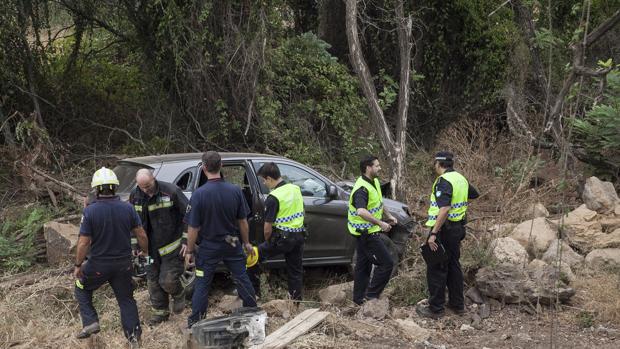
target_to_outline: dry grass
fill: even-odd
[[[616,324],[620,323],[620,275],[617,270],[610,272],[598,271],[596,275],[579,277],[575,282],[574,286],[578,291],[576,296],[574,302],[585,311],[594,315],[594,319],[599,322],[608,322],[612,324]]]

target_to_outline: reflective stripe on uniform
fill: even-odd
[[[203,271],[199,269],[195,269],[195,276],[198,277],[202,277],[204,276],[204,272]]]
[[[294,228],[283,226],[278,226],[277,229],[288,232],[301,232],[305,231],[305,229],[304,227],[298,228]]]
[[[75,283],[76,287],[81,288],[79,289],[84,289],[84,287],[80,280],[78,279],[76,279]]]
[[[160,256],[164,256],[172,252],[178,248],[180,246],[181,242],[181,238],[165,246],[158,249]]]
[[[134,205],[134,208],[136,212],[142,212],[142,205]]]
[[[379,206],[368,210],[370,214],[373,214],[377,212],[383,208],[383,206],[382,204]],[[349,214],[352,216],[358,216],[357,212],[355,211],[349,211]]]
[[[138,242],[137,238],[133,237],[131,239],[131,244],[137,244]]]
[[[188,233],[187,232],[183,232],[182,234],[182,238],[185,239],[187,239],[188,235]]]
[[[372,227],[373,227],[374,224],[368,223],[358,223],[360,224],[353,223],[349,221],[348,224],[352,227],[356,229],[368,229]]]
[[[158,309],[152,308],[152,314],[155,315],[160,316],[164,316],[169,315],[169,311],[167,310],[162,309]]]
[[[300,212],[289,216],[278,218],[275,219],[274,223],[283,223],[288,222],[294,220],[292,219],[300,218],[304,217],[304,212]]]
[[[157,204],[153,204],[148,206],[148,211],[150,212],[158,209],[171,207],[173,206],[173,202],[171,201],[164,201],[166,202],[161,202]]]

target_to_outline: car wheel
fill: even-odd
[[[387,234],[380,233],[379,238],[382,240],[394,262],[394,266],[392,272],[391,277],[395,276],[397,272],[400,260],[399,249],[396,243],[393,242]],[[357,260],[357,250],[355,247],[353,254],[351,262],[349,268],[349,273],[354,277],[355,268]]]
[[[190,301],[192,297],[196,279],[195,273],[195,269],[194,267],[190,267],[184,271],[180,278],[181,283],[184,289],[186,299]]]

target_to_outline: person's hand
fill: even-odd
[[[181,247],[179,254],[184,257],[185,257],[187,249],[187,245],[186,244],[182,244]]]
[[[437,243],[435,242],[436,240],[436,235],[431,235],[427,241],[427,243],[431,249],[433,251],[437,251],[438,247]]]
[[[380,226],[382,231],[384,232],[388,232],[390,231],[392,226],[386,222],[380,221],[379,226]]]
[[[185,260],[185,268],[187,268],[193,266],[194,266],[194,258],[193,253],[187,253],[187,251],[185,251],[185,256],[184,254]]]
[[[81,279],[83,275],[82,272],[81,267],[76,266],[74,267],[73,276],[77,279]]]
[[[390,215],[391,216],[387,217],[387,221],[391,226],[395,226],[398,222],[396,218],[394,216]]]
[[[255,252],[253,247],[252,244],[248,243],[244,243],[244,248],[248,256],[254,256]]]

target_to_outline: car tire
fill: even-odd
[[[381,233],[379,236],[380,237],[393,260],[394,264],[392,272],[391,277],[395,276],[398,270],[400,259],[399,249],[396,243],[392,241],[389,235]],[[353,254],[351,262],[349,266],[349,272],[354,278],[355,267],[357,259],[357,250],[358,249],[354,248]]]

